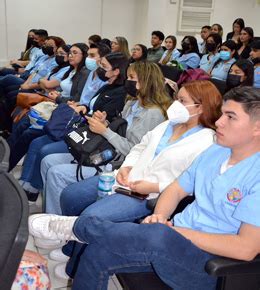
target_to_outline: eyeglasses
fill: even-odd
[[[141,49],[139,48],[133,48],[132,47],[131,52],[137,51],[141,51]]]
[[[82,54],[82,52],[74,51],[70,51],[69,54],[70,55],[74,56],[80,54]]]

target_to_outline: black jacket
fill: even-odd
[[[104,110],[107,114],[107,119],[110,123],[114,117],[118,115],[117,114],[121,112],[125,104],[126,91],[123,85],[115,85],[111,84],[113,85],[106,85],[101,88],[93,97],[94,99],[97,95],[98,97],[94,104],[93,110],[94,112],[98,110],[102,112]],[[87,106],[87,110],[89,110],[88,108]]]

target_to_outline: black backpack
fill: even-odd
[[[97,173],[102,172],[101,168],[98,166],[105,165],[111,161],[117,156],[117,152],[113,145],[109,143],[109,141],[101,135],[92,132],[89,128],[88,124],[84,124],[84,125],[76,129],[65,135],[64,139],[67,145],[70,152],[78,163],[77,170],[77,180],[79,180],[79,173],[82,180],[83,179],[82,170],[82,166],[96,167]],[[116,117],[108,126],[111,130],[125,138],[127,126],[127,121],[120,117]],[[97,165],[92,162],[90,157],[95,154],[100,153],[108,149],[113,153],[111,158]]]

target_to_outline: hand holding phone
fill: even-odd
[[[130,197],[136,198],[142,200],[146,199],[147,196],[148,198],[148,194],[141,194],[137,192],[132,191],[128,189],[122,187],[118,187],[114,189],[115,192],[121,194],[126,195]]]

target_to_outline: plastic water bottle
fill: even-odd
[[[99,178],[98,187],[98,195],[99,199],[100,199],[107,195],[111,194],[113,185],[115,180],[114,172],[112,170],[112,166],[111,164],[107,164],[104,171],[100,174]]]
[[[104,162],[112,159],[113,155],[113,154],[112,150],[108,149],[105,150],[99,153],[95,154],[89,156],[90,160],[93,164],[98,165]]]

